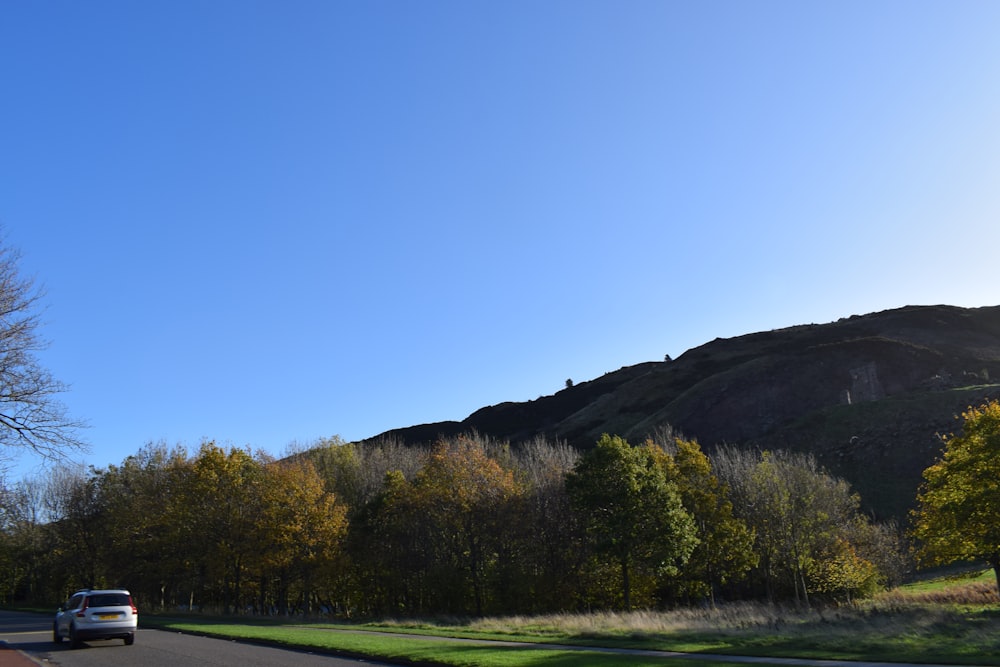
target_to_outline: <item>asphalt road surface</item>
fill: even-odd
[[[284,649],[265,647],[149,629],[139,629],[133,646],[125,646],[121,640],[103,640],[87,642],[80,649],[70,649],[67,641],[57,645],[52,642],[52,618],[42,615],[0,611],[0,642],[29,656],[38,664],[71,667],[106,667],[110,665],[140,665],[144,667],[181,667],[189,665],[256,667],[356,667],[360,665],[389,667],[386,663],[335,657]],[[0,667],[4,660],[4,650],[0,655]]]

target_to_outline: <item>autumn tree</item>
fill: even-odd
[[[184,489],[192,470],[186,451],[180,447],[169,449],[162,443],[150,443],[120,463],[96,472],[99,501],[105,512],[105,520],[101,527],[106,549],[102,564],[117,576],[117,582],[128,582],[129,589],[149,605],[157,604],[162,610],[188,578],[184,560],[187,543],[185,529],[190,520],[189,511],[192,504]]]
[[[381,490],[352,517],[349,541],[351,554],[363,586],[371,593],[364,597],[378,610],[390,609],[412,613],[442,612],[483,614],[496,601],[496,585],[516,518],[510,511],[521,495],[521,486],[512,474],[487,453],[490,443],[474,434],[438,442],[410,481],[400,469],[387,472]]]
[[[717,587],[743,578],[749,570],[757,564],[757,557],[753,549],[753,534],[744,521],[734,516],[732,503],[729,498],[727,486],[721,482],[713,472],[710,460],[702,451],[697,442],[673,435],[669,430],[662,430],[654,441],[657,453],[662,452],[662,464],[668,475],[677,485],[683,505],[694,519],[699,541],[683,571],[669,586],[677,595],[707,597],[714,603]]]
[[[423,587],[432,557],[432,545],[422,537],[424,530],[421,511],[414,501],[412,485],[399,470],[387,472],[380,491],[352,513],[347,540],[347,546],[359,592],[358,609],[363,614],[381,615],[390,612],[394,613],[404,610],[411,613],[427,610]]]
[[[941,459],[924,471],[924,481],[917,498],[918,506],[913,515],[913,534],[919,541],[918,560],[921,565],[930,566],[965,560],[985,561],[993,568],[1000,591],[1000,471],[1000,402],[994,400],[963,412],[962,435],[945,437]]]
[[[508,527],[502,519],[505,507],[519,492],[519,487],[512,475],[487,455],[482,442],[472,437],[462,436],[452,441],[440,443],[433,451],[426,465],[417,475],[413,484],[416,502],[422,508],[425,522],[441,549],[438,562],[450,580],[441,582],[446,590],[464,582],[470,587],[475,614],[481,615],[486,607],[488,581],[497,564],[498,544]],[[461,605],[465,594],[457,587],[453,604]]]
[[[866,543],[886,545],[867,535],[864,540],[857,539],[870,524],[860,512],[860,500],[845,481],[828,474],[820,468],[813,457],[784,451],[751,452],[722,447],[715,455],[716,470],[729,487],[736,513],[754,530],[756,552],[759,559],[758,571],[769,599],[774,599],[781,589],[792,592],[796,600],[809,605],[810,593],[821,592],[834,596],[849,596],[872,591],[884,578],[871,554],[861,547]],[[843,570],[838,572],[832,569],[838,562]]]
[[[226,450],[211,442],[205,442],[193,463],[191,474],[184,492],[189,500],[190,521],[186,526],[190,561],[203,577],[203,582],[220,591],[224,611],[229,614],[241,601],[246,571],[260,555],[257,541],[264,480],[262,465],[248,451],[237,448]]]
[[[695,524],[690,514],[684,509],[676,484],[671,480],[649,447],[634,447],[622,438],[605,434],[591,450],[584,454],[565,481],[575,511],[585,526],[589,541],[597,554],[615,564],[620,574],[621,598],[625,609],[631,609],[633,577],[638,573],[649,573],[655,575],[676,574],[678,566],[686,562],[697,543]]]
[[[429,448],[408,445],[395,438],[383,437],[371,442],[361,443],[345,443],[338,437],[322,440],[304,454],[312,462],[330,492],[334,492],[339,501],[356,511],[383,490],[387,472],[400,471],[406,479],[411,481],[426,461]]]
[[[336,497],[324,489],[323,483],[310,460],[271,461],[264,466],[260,513],[257,518],[257,533],[256,542],[259,546],[259,610],[267,610],[271,592],[278,614],[288,614],[290,610],[290,594],[293,584],[298,583],[301,608],[309,612],[316,587],[322,586],[328,598],[336,578],[335,566],[339,559],[346,530],[346,507],[337,501]]]
[[[506,608],[511,611],[537,613],[573,608],[580,596],[580,574],[588,555],[582,545],[583,533],[580,520],[572,511],[564,480],[580,458],[579,451],[565,443],[551,443],[540,437],[520,444],[511,450],[510,466],[524,491],[517,508],[518,516],[511,522],[512,554],[507,560],[510,565],[498,592],[506,601]]]

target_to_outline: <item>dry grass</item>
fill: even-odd
[[[791,605],[776,605],[757,602],[740,602],[667,611],[601,612],[585,614],[553,614],[541,616],[512,616],[481,619],[461,624],[465,628],[479,632],[575,636],[663,636],[706,633],[726,635],[741,635],[765,630],[770,632],[831,633],[843,628],[850,633],[857,633],[860,626],[866,629],[876,627],[901,633],[924,632],[931,628],[958,622],[972,609],[991,618],[1000,610],[1000,596],[991,570],[964,580],[943,580],[928,585],[899,588],[851,605],[822,605],[809,608]]]
[[[871,599],[848,605],[815,605],[811,608],[743,602],[665,611],[606,612],[441,620],[436,623],[395,621],[378,625],[417,628],[462,635],[513,636],[540,641],[565,641],[608,642],[639,647],[714,653],[961,664],[1000,665],[1000,601],[993,576],[975,574],[962,580],[945,579],[890,591]]]
[[[856,636],[860,628],[898,633],[922,633],[931,628],[958,622],[966,616],[969,608],[1000,610],[1000,599],[995,584],[981,581],[931,590],[913,591],[898,589],[884,593],[873,599],[850,605],[804,607],[753,602],[739,602],[667,611],[648,610],[625,612],[564,613],[535,616],[518,615],[475,619],[440,619],[436,622],[395,620],[380,622],[382,626],[451,628],[479,633],[536,636],[614,637],[631,636],[661,637],[708,634],[734,637],[762,631],[785,634],[837,633],[841,629]]]
[[[912,590],[898,589],[881,594],[875,600],[875,604],[891,604],[904,603],[958,605],[995,605],[1000,604],[1000,598],[995,581],[979,581],[971,583],[963,584],[927,590],[919,589]]]
[[[792,618],[797,622],[812,618],[819,619],[819,612],[799,610],[788,607],[748,602],[668,611],[598,612],[584,614],[554,614],[539,616],[513,616],[481,619],[470,622],[467,628],[482,632],[510,632],[526,634],[585,636],[646,635],[667,635],[681,633],[720,632],[774,627],[788,624]]]

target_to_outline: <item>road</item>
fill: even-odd
[[[67,642],[57,645],[52,642],[52,619],[42,615],[0,611],[0,642],[5,642],[9,648],[22,652],[41,665],[57,665],[67,667],[105,667],[109,665],[141,665],[145,667],[177,667],[181,665],[206,665],[224,667],[284,667],[290,665],[297,667],[357,667],[361,665],[391,667],[386,663],[319,655],[306,652],[253,645],[148,629],[139,629],[133,646],[124,646],[121,640],[104,640],[87,642],[79,649],[70,649]],[[0,667],[15,666],[24,664],[13,651],[0,651]]]

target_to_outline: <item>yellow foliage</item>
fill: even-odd
[[[943,455],[937,462],[924,471],[924,483],[918,497],[918,507],[913,514],[913,535],[921,542],[917,555],[920,565],[939,565],[961,560],[987,560],[995,569],[1000,567],[1000,478],[1000,402],[993,400],[977,408],[970,408],[962,414],[963,426],[961,435],[945,437]]]

